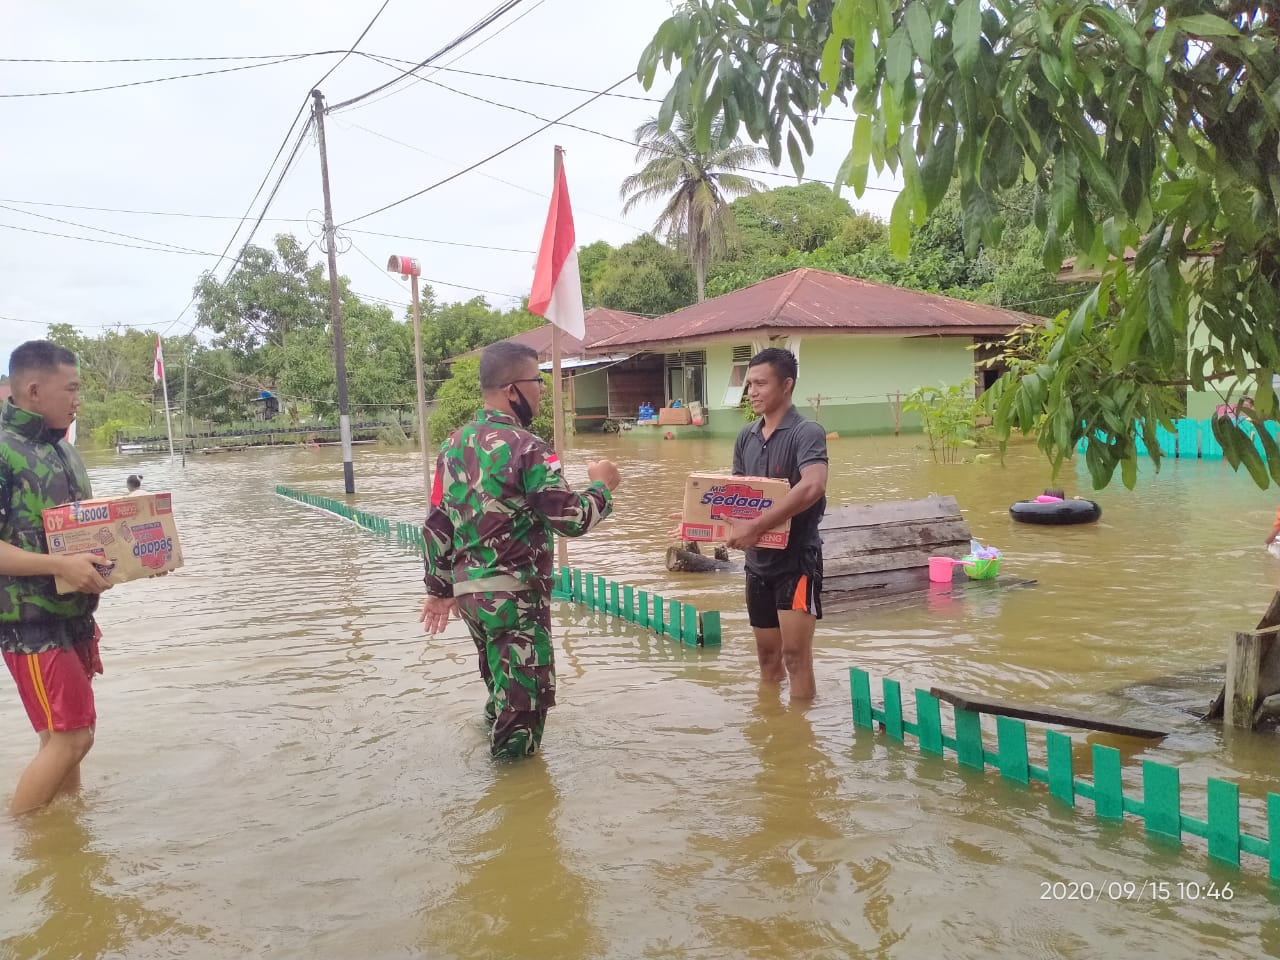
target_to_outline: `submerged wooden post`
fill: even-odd
[[[1224,711],[1224,718],[1230,725],[1252,730],[1258,706],[1259,680],[1263,638],[1254,632],[1237,632],[1228,651]]]

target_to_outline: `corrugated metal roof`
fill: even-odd
[[[607,338],[588,343],[589,352],[610,351],[615,348],[662,347],[707,340],[725,339],[748,332],[784,333],[790,331],[902,335],[1000,335],[1025,322],[1043,322],[1041,318],[993,306],[888,285],[809,268],[801,268],[637,325]]]
[[[639,324],[649,323],[648,318],[635,314],[598,307],[586,311],[584,318],[586,333],[586,344],[592,344],[624,332]],[[548,323],[507,339],[511,342],[527,345],[538,352],[540,361],[549,362],[552,357],[552,325]],[[561,342],[562,357],[580,356],[584,351],[584,342],[562,333]],[[450,360],[479,355],[484,348],[478,348]]]

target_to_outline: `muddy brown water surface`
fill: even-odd
[[[815,654],[819,699],[805,709],[758,685],[738,574],[667,574],[662,563],[668,520],[689,470],[728,466],[731,442],[626,437],[580,438],[566,456],[569,478],[582,483],[588,459],[608,454],[625,474],[613,518],[570,548],[573,565],[724,613],[723,648],[694,651],[578,607],[555,607],[559,689],[541,756],[519,764],[493,764],[484,737],[474,649],[459,623],[434,641],[420,635],[421,562],[405,548],[274,495],[276,483],[335,497],[342,489],[336,448],[189,457],[187,464],[88,455],[97,492],[122,491],[126,474],[142,470],[147,488],[173,490],[188,565],[172,577],[122,586],[104,596],[98,740],[85,765],[85,793],[22,821],[0,820],[0,957],[522,958],[1183,957],[1280,955],[1280,901],[1261,860],[1246,855],[1241,872],[1213,864],[1195,837],[1179,849],[1146,838],[1138,821],[1099,826],[1087,801],[1073,815],[1034,786],[1027,791],[863,732],[854,738],[847,685],[850,665],[915,687],[946,686],[1102,713],[1172,730],[1156,744],[1074,733],[1076,744],[1107,743],[1123,749],[1128,793],[1137,798],[1143,758],[1181,766],[1185,811],[1202,815],[1206,777],[1240,783],[1245,829],[1265,835],[1265,792],[1280,791],[1278,735],[1233,733],[1195,721],[1216,691],[1229,635],[1254,624],[1280,582],[1280,564],[1262,549],[1277,500],[1222,464],[1168,461],[1158,475],[1145,468],[1137,490],[1089,493],[1083,467],[1066,467],[1064,485],[1103,504],[1099,525],[1055,529],[1011,523],[1006,507],[1049,484],[1049,469],[1032,447],[1013,449],[1004,464],[933,465],[917,437],[832,440],[830,504],[955,494],[977,538],[1004,550],[1003,572],[1036,579],[1037,586],[870,610],[821,622]],[[421,520],[421,461],[412,452],[356,448],[357,505],[393,519]],[[0,703],[0,772],[7,794],[36,742],[9,682]],[[1171,882],[1171,900],[1054,900],[1052,883]],[[1192,884],[1231,883],[1232,899],[1192,899]],[[1032,752],[1044,750],[1041,729],[1031,725]]]

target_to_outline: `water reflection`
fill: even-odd
[[[578,960],[605,955],[590,918],[591,902],[583,879],[568,866],[574,856],[561,845],[557,828],[561,807],[559,794],[541,755],[522,762],[494,764],[492,785],[474,805],[471,820],[477,832],[452,844],[446,856],[467,878],[447,897],[427,905],[426,929],[420,945],[427,956],[465,958],[518,957],[530,960]]]
[[[26,914],[25,932],[0,940],[0,953],[3,957],[92,960],[109,955],[138,956],[141,945],[164,933],[204,936],[209,932],[179,925],[176,919],[146,905],[142,899],[123,893],[112,872],[128,872],[128,868],[113,862],[87,828],[81,800],[61,801],[12,825],[17,835],[13,855],[18,874],[4,912],[11,921],[18,910]]]
[[[814,707],[788,705],[777,687],[761,686],[741,732],[759,766],[750,784],[742,782],[741,816],[731,818],[723,834],[696,837],[695,845],[705,848],[728,874],[719,904],[703,906],[703,926],[713,955],[729,957],[772,957],[841,958],[882,956],[904,936],[891,922],[890,866],[879,857],[855,863],[841,808],[848,804],[830,746],[818,738],[810,715]]]

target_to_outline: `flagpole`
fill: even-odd
[[[157,365],[160,370],[166,417],[168,442],[171,460],[175,457],[174,451],[170,408],[167,387],[167,371],[164,365],[160,338],[158,334],[157,339],[156,355]]]
[[[558,324],[552,322],[552,382],[553,404],[553,444],[557,453],[563,458],[565,451],[565,432],[561,366],[561,330]],[[562,535],[556,536],[557,562],[562,569],[568,567],[567,539]],[[553,195],[561,173],[563,148],[557,144],[554,148],[553,177]]]

